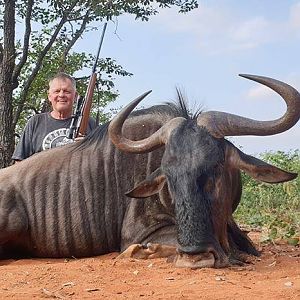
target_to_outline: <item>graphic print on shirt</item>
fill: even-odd
[[[62,146],[68,144],[75,142],[73,140],[68,138],[69,128],[61,128],[56,130],[55,130],[47,134],[44,139],[42,145],[42,149],[45,150],[53,148]]]

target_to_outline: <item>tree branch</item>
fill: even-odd
[[[0,44],[0,66],[2,64],[3,58],[3,46],[1,42]]]
[[[25,29],[23,47],[23,51],[22,56],[19,63],[16,66],[13,73],[13,79],[12,77],[13,82],[17,85],[17,79],[20,74],[22,68],[25,63],[26,63],[28,55],[29,45],[31,30],[31,23],[32,9],[34,4],[34,0],[28,0],[25,21]]]
[[[65,63],[68,54],[71,49],[82,34],[86,28],[87,23],[88,23],[91,11],[92,10],[88,10],[85,15],[80,27],[75,33],[73,36],[73,37],[68,44],[64,52],[63,57],[64,57],[63,60]]]
[[[31,83],[32,83],[41,67],[44,58],[52,46],[56,39],[61,29],[66,22],[67,22],[68,16],[76,5],[77,4],[77,0],[75,0],[69,8],[64,12],[62,17],[48,43],[41,52],[33,69],[30,75],[25,83],[23,87],[23,90],[20,96],[20,100],[14,115],[13,124],[14,128],[16,125],[18,120],[21,113],[22,112]]]
[[[3,32],[3,63],[2,67],[4,68],[7,67],[7,69],[11,67],[14,63],[13,57],[14,59],[15,55],[15,45],[14,41],[15,37],[14,17],[15,13],[15,5],[9,2],[10,1],[6,1],[5,5],[4,22],[5,26]],[[6,71],[4,75],[7,75]]]

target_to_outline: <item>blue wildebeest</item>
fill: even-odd
[[[129,114],[138,103],[145,97],[146,93],[124,108],[110,123],[100,127],[83,141],[37,154],[19,164],[0,170],[0,240],[3,256],[26,255],[37,257],[76,257],[93,256],[115,251],[122,251],[124,255],[144,258],[174,255],[175,265],[181,267],[220,267],[240,262],[243,253],[259,255],[252,242],[239,228],[233,219],[232,214],[238,205],[241,197],[240,169],[259,180],[272,183],[287,181],[295,178],[296,174],[286,172],[243,153],[226,140],[224,136],[249,135],[270,135],[285,131],[294,125],[300,117],[300,95],[296,90],[282,82],[263,77],[244,76],[268,86],[282,96],[287,105],[287,112],[278,120],[260,122],[221,112],[204,112],[190,117],[181,98],[181,107],[173,104],[156,106]],[[131,198],[146,198],[141,200]]]

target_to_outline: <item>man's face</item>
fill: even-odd
[[[49,87],[48,94],[48,98],[51,103],[53,110],[61,115],[65,115],[63,116],[68,117],[72,114],[73,105],[76,94],[76,91],[70,80],[66,78],[66,79],[57,78],[50,82]]]

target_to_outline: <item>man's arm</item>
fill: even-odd
[[[30,119],[26,125],[24,130],[16,147],[12,156],[12,160],[16,161],[14,162],[19,162],[25,159],[34,154],[32,147],[32,119]]]

